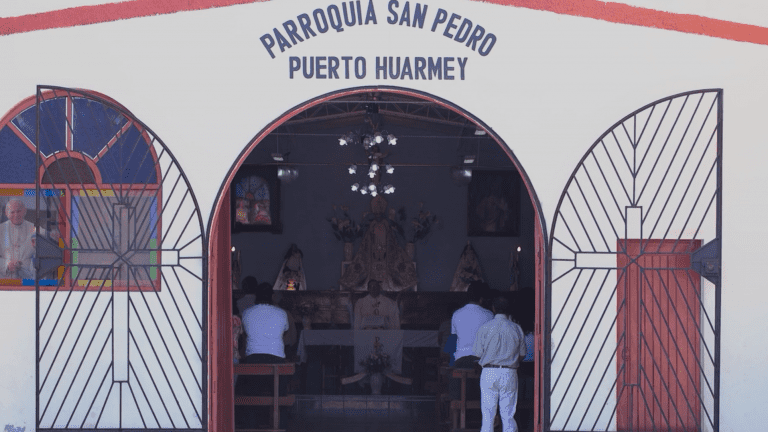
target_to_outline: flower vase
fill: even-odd
[[[408,242],[405,249],[407,254],[411,260],[415,260],[415,244],[412,242]]]
[[[381,395],[381,390],[385,379],[382,373],[377,372],[370,374],[370,378],[371,394],[374,395]]]
[[[351,261],[354,257],[354,244],[351,242],[345,242],[344,245],[344,260],[347,261]]]

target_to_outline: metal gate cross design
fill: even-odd
[[[205,240],[201,214],[188,180],[170,151],[152,131],[119,104],[87,91],[39,86],[36,105],[19,114],[23,124],[35,126],[21,130],[37,148],[35,203],[37,233],[35,277],[37,312],[37,366],[37,431],[80,430],[178,430],[203,431],[207,429],[206,276]]]
[[[548,262],[551,281],[546,292],[545,333],[544,424],[547,431],[643,431],[658,430],[681,431],[719,430],[720,314],[720,255],[722,199],[722,89],[686,92],[653,102],[620,120],[598,139],[577,165],[560,199],[551,230]]]

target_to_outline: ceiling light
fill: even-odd
[[[477,136],[482,136],[486,135],[486,131],[478,127],[473,134]]]
[[[384,192],[385,194],[389,194],[394,193],[395,189],[395,187],[394,186],[390,184],[391,185],[386,185],[384,188]]]
[[[375,113],[369,112],[366,117],[365,125],[362,131],[353,132],[349,132],[343,135],[339,139],[339,144],[343,146],[350,146],[363,145],[368,161],[368,168],[367,175],[371,180],[370,186],[362,186],[358,183],[351,185],[352,191],[359,191],[365,195],[370,194],[374,196],[385,193],[394,193],[394,186],[390,185],[385,189],[380,183],[381,177],[385,175],[384,170],[388,174],[392,174],[395,170],[390,164],[386,164],[385,159],[388,153],[381,151],[380,144],[386,142],[391,145],[396,145],[397,138],[385,130],[378,129],[379,121],[372,118]],[[348,166],[348,172],[352,175],[358,174],[358,166],[354,163]]]
[[[472,164],[475,162],[476,158],[476,156],[474,155],[465,155],[463,158],[463,162],[465,165]]]
[[[451,167],[451,176],[453,180],[456,184],[461,186],[469,184],[472,178],[472,168],[461,166],[463,167]]]
[[[278,178],[282,181],[288,183],[293,182],[298,176],[298,169],[291,167],[278,167]]]
[[[283,154],[279,153],[272,153],[271,155],[273,160],[277,162],[283,162],[285,159]]]

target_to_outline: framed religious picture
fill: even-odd
[[[232,233],[245,232],[269,232],[278,234],[282,233],[282,222],[280,218],[280,181],[277,174],[277,166],[243,165],[237,173],[230,187],[231,193],[231,209]]]
[[[468,203],[467,236],[485,236],[514,237],[519,235],[520,195],[520,179],[517,171],[491,171],[475,170],[472,174],[472,179],[468,187]]]
[[[39,189],[40,198],[36,199],[37,190],[33,187],[19,188],[18,185],[1,185],[15,187],[4,187],[0,188],[0,272],[0,289],[34,289],[36,279],[42,287],[58,286],[64,275],[65,248],[67,233],[66,195],[64,190],[48,188]]]

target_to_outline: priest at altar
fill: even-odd
[[[395,330],[400,330],[400,318],[399,307],[395,301],[381,294],[381,283],[375,279],[368,282],[368,290],[369,294],[356,302],[354,308],[353,328],[356,330],[370,330],[374,329]]]

